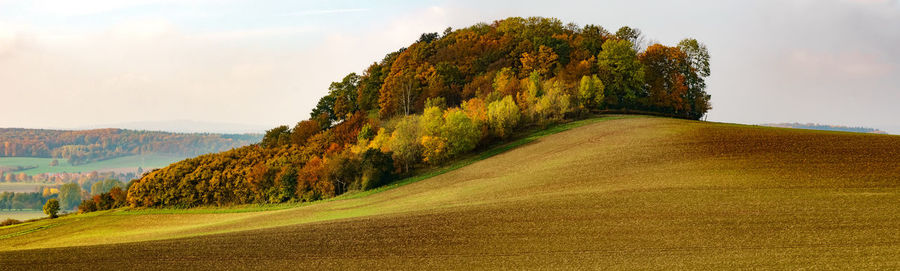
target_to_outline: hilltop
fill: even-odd
[[[455,30],[448,28],[442,33],[424,33],[411,45],[387,54],[383,59],[370,65],[362,74],[350,73],[329,86],[327,95],[321,98],[306,120],[269,129],[259,144],[184,160],[142,176],[129,187],[127,204],[133,207],[186,207],[307,202],[331,198],[350,192],[374,189],[425,170],[452,162],[470,153],[506,142],[523,131],[585,118],[597,113],[631,112],[698,120],[712,107],[704,79],[710,75],[708,50],[704,44],[689,37],[674,45],[646,44],[640,30],[625,26],[612,33],[601,26],[566,24],[555,18],[532,17],[528,18],[513,17]]]
[[[0,228],[0,260],[13,268],[51,268],[65,266],[80,268],[155,267],[220,269],[225,268],[295,268],[488,269],[601,268],[623,269],[790,268],[889,269],[899,264],[900,252],[900,210],[894,204],[900,200],[900,155],[900,137],[894,136],[774,128],[647,117],[582,121],[583,127],[548,136],[448,173],[376,193],[364,193],[297,207],[216,209],[108,211]]]

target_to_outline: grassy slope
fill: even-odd
[[[259,212],[140,214],[132,212],[102,212],[0,229],[0,251],[0,261],[13,264],[72,265],[87,268],[97,264],[110,267],[122,264],[149,267],[165,264],[175,268],[253,267],[260,263],[281,267],[452,268],[600,268],[699,268],[900,267],[900,166],[900,137],[756,127],[655,118],[634,118],[603,122],[549,136],[535,142],[439,176],[386,191],[301,207]],[[64,248],[73,245],[105,244],[86,249]],[[51,264],[41,259],[58,259]]]
[[[81,165],[71,166],[63,159],[59,159],[60,165],[55,167],[50,167],[49,164],[54,159],[50,158],[20,157],[0,157],[0,166],[39,166],[36,168],[21,171],[16,171],[15,173],[23,172],[29,175],[33,175],[42,173],[81,172],[101,171],[105,169],[135,168],[140,166],[147,170],[163,167],[167,165],[184,159],[186,157],[161,154],[144,155],[143,159],[140,155],[125,156]]]

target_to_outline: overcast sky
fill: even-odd
[[[442,32],[447,26],[457,28],[514,16],[556,17],[568,23],[601,25],[613,31],[624,24],[641,29],[648,39],[672,46],[684,37],[694,37],[710,47],[712,74],[707,84],[714,108],[709,113],[708,120],[741,123],[804,122],[873,127],[900,134],[900,4],[897,0],[697,1],[328,1],[204,1],[200,0],[92,1],[0,1],[0,127],[71,128],[130,122],[185,120],[222,123],[235,123],[269,127],[305,120],[317,100],[327,92],[328,84],[351,72],[359,72],[388,53],[413,42],[423,32]]]

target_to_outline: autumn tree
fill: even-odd
[[[492,86],[494,90],[503,95],[514,95],[519,92],[521,88],[520,81],[517,77],[514,71],[510,67],[505,67],[498,72],[494,78]]]
[[[314,201],[322,198],[329,192],[322,189],[328,187],[324,185],[323,177],[325,174],[324,161],[318,157],[312,157],[301,169],[298,173],[297,182],[295,192],[298,198],[304,201]]]
[[[112,208],[116,208],[123,207],[126,205],[127,201],[127,194],[121,187],[117,186],[110,189],[108,193],[113,201],[113,205]]]
[[[321,130],[321,126],[314,118],[309,120],[305,120],[297,123],[291,131],[290,133],[291,143],[294,144],[301,145],[305,144],[308,139],[317,133]]]
[[[443,162],[447,159],[449,155],[448,148],[448,143],[446,138],[436,135],[424,135],[420,138],[418,143],[422,146],[422,154],[423,162],[431,164],[439,164]]]
[[[647,107],[659,111],[676,115],[684,115],[687,109],[684,100],[687,95],[688,88],[686,84],[684,71],[689,71],[686,55],[681,50],[676,47],[669,47],[659,44],[655,44],[648,47],[639,57],[645,71],[645,80],[648,86],[648,94]]]
[[[553,50],[553,49],[547,46],[541,45],[536,53],[523,53],[520,60],[522,65],[522,71],[526,73],[537,72],[540,76],[545,76],[549,75],[556,65],[559,57]]]

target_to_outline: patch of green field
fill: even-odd
[[[52,186],[48,184],[24,183],[10,183],[0,182],[0,192],[14,192],[21,193],[40,192],[41,187]]]
[[[4,210],[0,210],[0,220],[4,220],[9,218],[18,220],[23,221],[31,219],[46,217],[47,215],[40,210],[24,210],[20,211],[12,210],[14,211]]]
[[[900,267],[900,183],[900,137],[769,128],[657,118],[631,118],[602,121],[502,148],[485,151],[486,159],[473,158],[425,180],[408,179],[396,188],[350,195],[330,201],[299,206],[274,206],[271,211],[242,207],[243,212],[208,211],[116,210],[69,216],[0,228],[0,251],[0,261],[24,268],[46,267],[95,268],[122,266],[143,267],[234,269],[265,266],[269,268],[382,269],[892,269]],[[71,249],[72,245],[98,245],[87,249]]]
[[[150,154],[146,155],[137,155],[121,157],[79,165],[70,165],[63,159],[59,159],[59,165],[54,167],[49,166],[53,158],[19,157],[0,157],[0,166],[21,166],[25,167],[34,166],[38,166],[36,168],[20,171],[16,171],[15,173],[23,172],[29,175],[34,175],[42,173],[61,173],[65,172],[69,173],[99,171],[116,169],[141,167],[146,170],[163,167],[173,163],[184,159],[186,157],[163,154]]]

